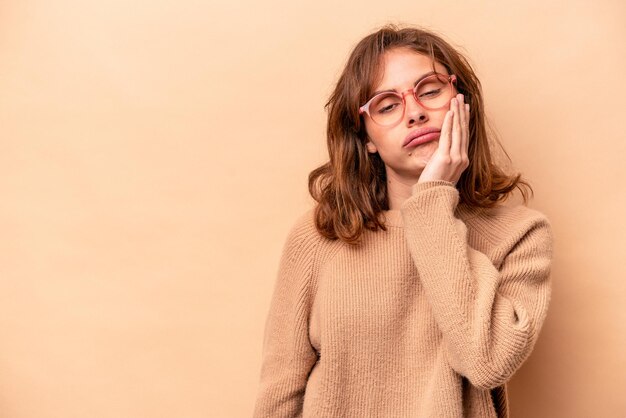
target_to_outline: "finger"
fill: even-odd
[[[451,140],[451,135],[454,112],[451,110],[446,113],[440,136],[438,150],[444,155],[449,155],[450,146]]]
[[[461,93],[458,103],[459,121],[459,132],[458,155],[460,160],[463,156],[464,151],[465,153],[466,143],[465,145],[466,139],[466,105],[464,102],[464,97]]]
[[[461,153],[461,113],[459,107],[459,102],[458,97],[454,99],[453,108],[454,106],[454,121],[452,129],[452,142],[450,148],[450,156],[457,161],[460,159]]]
[[[464,107],[465,107],[465,132],[463,149],[465,153],[466,156],[469,156],[469,139],[470,141],[469,134],[470,112],[470,106],[467,102]]]

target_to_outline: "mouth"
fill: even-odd
[[[418,146],[425,143],[432,141],[439,138],[440,136],[440,132],[430,132],[414,138],[407,143],[407,144],[403,146],[406,148]]]

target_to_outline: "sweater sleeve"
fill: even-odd
[[[317,360],[317,355],[309,340],[308,325],[310,306],[310,283],[313,265],[314,243],[311,237],[310,229],[298,222],[290,231],[283,248],[269,309],[265,322],[262,350],[262,361],[259,386],[253,416],[256,418],[301,417],[305,389],[309,373]]]
[[[537,339],[547,312],[551,291],[552,229],[547,217],[536,210],[509,229],[503,228],[504,238],[498,248],[501,263],[497,269],[487,256],[469,245],[466,224],[454,214],[460,195],[453,183],[441,179],[414,184],[411,197],[401,207],[408,247],[418,270],[421,282],[443,336],[444,349],[449,363],[456,372],[466,377],[474,386],[485,389],[492,389],[507,382],[530,354]]]

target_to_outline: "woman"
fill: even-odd
[[[362,39],[354,49],[328,103],[328,145],[330,161],[309,174],[309,189],[318,204],[295,221],[284,246],[265,329],[260,383],[254,417],[508,417],[506,383],[530,355],[545,319],[551,294],[552,229],[546,215],[525,206],[527,199],[520,176],[508,176],[491,160],[480,84],[466,59],[439,36],[426,30],[388,25]],[[501,204],[516,187],[524,194],[524,206]]]

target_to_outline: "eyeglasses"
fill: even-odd
[[[419,105],[426,109],[433,110],[441,109],[449,105],[451,99],[454,94],[454,90],[452,84],[457,82],[456,75],[445,75],[437,73],[423,79],[413,88],[400,93],[392,92],[386,92],[380,93],[371,98],[368,102],[359,108],[359,114],[365,113],[377,124],[383,126],[389,126],[398,123],[404,116],[406,106],[405,95],[411,91],[415,99]]]

